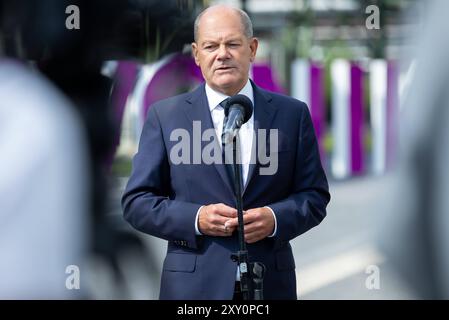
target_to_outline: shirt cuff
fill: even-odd
[[[195,222],[195,234],[198,235],[203,235],[199,230],[198,224],[199,214],[200,210],[205,206],[201,206],[198,210],[196,215]]]
[[[277,221],[276,216],[274,212],[270,207],[266,206],[264,207],[270,209],[271,213],[273,214],[274,220],[274,229],[273,233],[269,236],[267,237],[274,237],[276,235],[277,231]]]

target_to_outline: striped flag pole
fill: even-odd
[[[322,65],[315,62],[310,62],[305,59],[297,59],[292,62],[291,83],[291,91],[293,97],[302,101],[308,105],[311,114],[312,120],[319,145],[321,159],[325,160],[324,153],[323,140],[325,132],[325,115],[324,92],[323,80],[324,74]]]
[[[398,71],[396,62],[377,59],[370,63],[370,103],[371,107],[370,112],[371,116],[372,138],[372,169],[375,174],[379,175],[385,173],[394,163],[396,149],[397,145],[398,123],[397,119],[398,103]]]
[[[342,59],[337,59],[331,63],[332,103],[332,131],[334,140],[332,157],[331,162],[331,170],[334,176],[340,179],[363,173],[365,164],[364,159],[363,136],[364,136],[363,115],[363,71],[359,65]]]

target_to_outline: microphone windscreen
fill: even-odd
[[[244,112],[244,116],[243,123],[245,123],[251,118],[253,110],[253,105],[250,99],[246,96],[241,94],[237,94],[229,98],[229,99],[225,108],[225,115],[228,116],[230,108],[235,105],[237,105],[243,108]]]

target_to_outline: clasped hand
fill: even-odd
[[[217,204],[213,204],[202,207],[199,214],[198,225],[200,232],[205,235],[214,236],[223,236],[221,237],[231,236],[234,231],[238,228],[237,210],[222,203]],[[265,207],[260,207],[247,210],[243,212],[244,230],[244,234],[245,242],[250,243],[256,242],[272,234],[274,229],[274,218],[271,210]]]

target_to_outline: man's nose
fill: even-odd
[[[228,59],[229,57],[229,52],[225,45],[220,45],[219,49],[218,50],[218,59],[222,60],[224,59]]]

